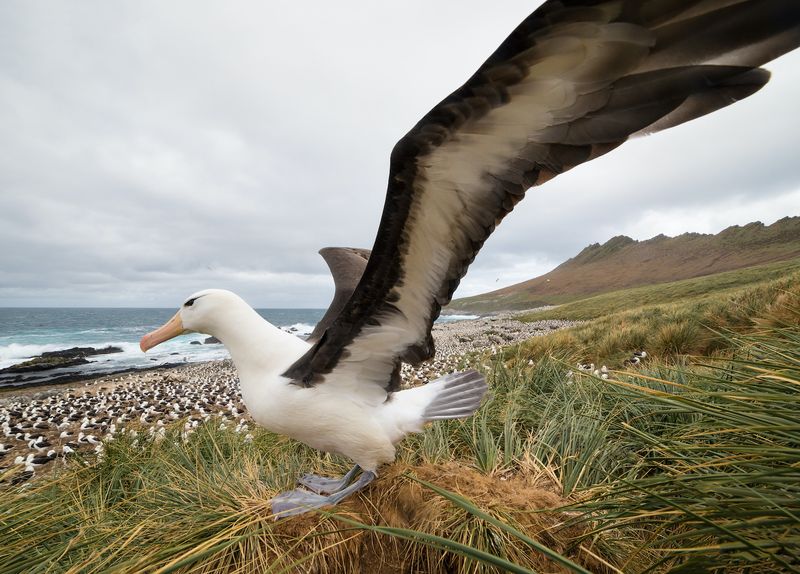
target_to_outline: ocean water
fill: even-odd
[[[109,308],[0,308],[0,369],[16,364],[45,352],[78,347],[102,348],[111,345],[121,348],[123,352],[88,357],[90,364],[43,372],[26,374],[24,384],[31,382],[30,377],[38,380],[78,374],[96,375],[132,368],[144,368],[176,363],[207,361],[228,358],[229,354],[221,344],[202,344],[208,335],[196,333],[184,335],[163,343],[144,354],[139,348],[139,338],[161,325],[173,316],[175,309]],[[276,326],[301,336],[308,336],[324,313],[325,309],[258,309],[261,315]],[[0,374],[0,387],[9,385],[11,377]]]
[[[0,308],[0,370],[46,352],[78,347],[93,347],[99,349],[110,345],[121,348],[123,352],[87,357],[89,364],[35,373],[25,374],[22,381],[12,381],[16,376],[0,375],[0,387],[38,382],[64,376],[83,375],[96,375],[130,369],[138,369],[178,363],[198,362],[228,358],[229,354],[222,345],[202,343],[209,336],[196,333],[184,335],[163,343],[144,354],[139,348],[139,341],[142,336],[160,326],[173,316],[175,309],[121,308]],[[259,314],[276,326],[302,337],[309,335],[324,313],[325,309],[258,309]],[[450,315],[440,317],[440,323],[475,318],[470,315]]]

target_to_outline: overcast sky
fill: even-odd
[[[379,2],[298,2],[96,1],[40,3],[5,0],[0,11],[0,306],[176,306],[193,291],[209,287],[231,288],[257,307],[325,307],[332,296],[332,282],[317,249],[329,245],[371,247],[385,195],[389,153],[393,145],[424,113],[464,81],[538,2],[408,1],[390,8]],[[753,97],[693,123],[631,143],[531,191],[488,241],[455,296],[465,296],[512,284],[544,273],[590,244],[623,234],[642,240],[660,233],[710,232],[759,219],[767,224],[787,215],[800,215],[800,52],[769,64],[774,79]]]

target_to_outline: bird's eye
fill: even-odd
[[[192,298],[190,299],[184,303],[184,306],[189,307],[193,305],[196,299],[197,298]]]

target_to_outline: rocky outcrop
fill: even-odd
[[[4,369],[0,369],[0,374],[10,373],[22,373],[40,371],[86,364],[91,362],[82,357],[43,357],[39,356]]]
[[[17,364],[0,370],[0,374],[9,374],[33,372],[86,364],[90,362],[86,357],[91,356],[123,352],[121,348],[110,346],[99,349],[92,347],[75,347],[63,350],[44,352],[38,356]]]
[[[122,352],[121,348],[113,346],[108,346],[103,348],[97,349],[93,347],[73,347],[69,349],[56,351],[44,352],[39,356],[43,358],[58,357],[62,357],[66,358],[80,356],[90,356],[117,353]]]

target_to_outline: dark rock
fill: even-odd
[[[38,357],[45,358],[57,357],[64,358],[83,357],[90,356],[123,352],[121,348],[113,346],[109,346],[99,349],[92,347],[75,347],[68,349],[48,352],[44,352]]]
[[[207,338],[202,342],[205,344],[221,344],[221,342],[215,337],[212,336]]]
[[[84,357],[91,356],[122,352],[122,348],[111,346],[100,349],[92,347],[75,347],[63,350],[44,352],[40,355],[28,360],[0,370],[0,374],[5,374],[34,372],[80,365],[86,364],[90,362]]]
[[[42,357],[40,356],[0,370],[0,374],[9,373],[20,373],[33,372],[59,368],[75,366],[91,362],[82,357]]]

